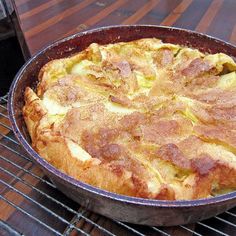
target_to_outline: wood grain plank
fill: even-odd
[[[217,14],[222,5],[224,0],[213,0],[213,1],[207,10],[195,29],[197,31],[204,33],[206,33],[209,26]]]
[[[160,24],[173,10],[180,2],[179,0],[161,0],[156,6],[141,19],[136,23],[140,24]]]
[[[4,181],[9,184],[15,184],[13,183],[17,182],[16,178],[11,175],[7,173],[2,170],[3,169],[8,171],[19,177],[21,177],[24,173],[24,172],[20,170],[20,169],[9,163],[5,161],[1,158],[0,160],[0,164],[2,169],[0,170],[0,178],[3,182]],[[8,187],[4,185],[4,188],[1,188],[0,193],[2,195],[4,195],[7,191]],[[21,165],[22,166],[27,169],[28,168],[32,166],[32,163],[28,163],[30,162],[23,164],[22,162]]]
[[[230,42],[236,44],[236,25],[235,25],[232,31],[230,38]]]
[[[40,24],[39,24],[25,32],[24,36],[28,39],[33,36],[41,32],[52,25],[53,25],[64,19],[62,18],[65,18],[75,13],[84,8],[93,2],[95,0],[86,0],[88,1],[84,1],[79,4],[76,5],[69,8],[57,15],[47,20]]]
[[[8,187],[6,192],[4,193],[4,197],[10,201],[16,204],[16,205],[20,205],[21,202],[24,201],[24,197],[19,194]],[[0,200],[1,209],[3,209],[0,212],[0,219],[4,220],[5,221],[8,219],[15,210],[13,207],[3,200]],[[17,181],[16,182],[16,183],[12,185],[14,187],[20,191],[24,192],[26,194],[30,194],[28,193],[32,190],[30,188],[22,184],[21,182]],[[22,174],[25,174],[26,173],[22,171],[17,172],[17,176],[21,176],[22,178]],[[32,163],[28,163],[28,165],[24,167],[28,169],[32,166]],[[39,180],[35,179],[34,178],[34,183],[35,183]]]
[[[50,0],[52,1],[48,1],[43,4],[42,4],[37,7],[33,8],[33,9],[26,12],[22,14],[21,15],[21,20],[23,20],[33,16],[36,14],[38,14],[55,5],[55,4],[59,4],[61,2],[65,0]]]
[[[38,37],[38,34],[35,35],[28,39],[29,43],[28,45],[30,49],[33,48],[34,52],[40,49],[45,46],[47,42],[51,42],[60,38],[62,38],[65,33],[77,27],[80,28],[85,19],[89,19],[99,14],[104,9],[114,3],[114,0],[104,0],[99,2],[101,3],[103,2],[107,4],[101,6],[99,3],[99,6],[95,0],[91,3],[91,4],[77,12],[67,17],[63,18],[63,20],[57,23],[50,26],[41,32],[39,33],[44,36],[44,38]],[[84,29],[85,25],[83,25]]]
[[[129,1],[124,4],[120,7],[114,11],[106,17],[94,24],[93,27],[105,26],[112,25],[118,25],[128,17],[131,16],[146,3],[146,0],[140,0],[138,1]]]
[[[0,167],[18,176],[22,176],[25,172],[21,170],[21,168],[30,169],[33,164],[33,163],[22,157],[17,154],[19,153],[24,154],[23,150],[22,150],[21,146],[20,146],[10,140],[15,138],[14,137],[13,133],[10,133],[6,136],[9,138],[3,137],[0,141]],[[0,172],[0,179],[5,181],[10,184],[15,183],[16,181],[15,177],[6,172],[2,170]],[[1,189],[1,194],[5,193],[5,189]],[[17,165],[15,165],[11,163],[15,163]]]
[[[70,1],[63,1],[59,4],[54,6],[52,6],[37,14],[29,18],[23,19],[22,18],[21,25],[24,32],[24,33],[36,26],[38,26],[48,20],[49,20],[54,17],[61,14],[68,9],[75,7],[78,4],[82,2],[82,0],[72,0]],[[62,15],[61,19],[63,20],[64,18]],[[49,27],[53,25],[52,23]]]
[[[38,0],[34,1],[30,0],[32,1],[27,1],[26,3],[22,4],[19,6],[18,7],[18,12],[21,14],[25,13],[31,10],[32,9],[33,9],[48,1],[49,0]]]
[[[236,23],[235,10],[236,12],[236,4],[235,0],[225,0],[221,6],[221,7],[214,19],[209,26],[207,30],[207,33],[211,35],[222,39],[228,41],[230,38],[234,27]]]
[[[189,7],[192,2],[192,0],[185,0],[181,1],[179,5],[161,22],[161,25],[168,26],[169,26],[173,25],[183,12]]]
[[[9,127],[10,127],[10,123],[8,119],[1,115],[0,116],[0,134],[7,135],[10,131],[9,129],[4,126],[5,125]],[[5,111],[4,111],[0,112],[0,113],[4,113],[2,114],[7,115],[7,112]],[[0,137],[1,139],[1,135]]]
[[[148,2],[141,8],[131,16],[127,18],[127,19],[122,22],[122,24],[133,24],[135,23],[142,18],[150,11],[159,3],[159,0],[151,0]]]
[[[112,4],[106,8],[101,11],[98,15],[95,15],[89,19],[82,23],[88,28],[93,25],[97,22],[103,19],[125,3],[128,1],[126,0],[118,0],[120,1],[116,1]],[[67,32],[62,36],[65,37],[69,35],[73,34],[80,31],[82,29],[78,28],[75,28]]]
[[[28,2],[32,0],[18,0],[16,1],[15,2],[18,7],[19,7],[19,6]]]
[[[175,22],[173,25],[175,27],[185,28],[187,29],[194,30],[198,23],[201,19],[213,0],[196,0],[198,1],[193,1],[189,6],[180,16]]]
[[[50,212],[54,213],[60,216],[64,219],[70,222],[74,215],[64,208],[40,194],[36,191],[31,191],[28,196],[33,199],[41,205],[42,205],[50,211],[46,211],[32,202],[27,200],[21,201],[20,207],[30,214],[34,216],[39,220],[46,223],[49,226],[62,233],[65,229],[67,225],[59,219],[51,214]],[[14,211],[12,215],[8,218],[7,223],[17,228],[19,232],[24,232],[24,235],[38,235],[49,236],[54,235],[51,230],[48,230],[43,226],[30,218],[24,214],[22,214],[18,211]],[[39,189],[46,194],[54,198],[75,210],[79,208],[77,203],[73,202],[60,192],[57,190],[49,188],[49,187],[41,182],[39,182],[34,186]]]

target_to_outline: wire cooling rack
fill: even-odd
[[[91,212],[69,199],[57,190],[55,186],[31,160],[23,150],[14,136],[9,122],[7,110],[7,96],[0,97],[0,235],[13,235],[17,236],[22,235],[63,235],[67,236],[84,235],[107,235],[111,236],[116,235],[137,235],[141,236],[146,235],[162,235],[166,236],[173,235],[195,235],[199,236],[204,235],[236,235],[236,208],[230,210],[220,215],[204,221],[194,224],[175,226],[177,227],[157,227],[141,226],[115,221]]]

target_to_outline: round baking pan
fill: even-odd
[[[39,52],[28,61],[24,65],[15,77],[10,89],[8,106],[10,120],[15,134],[19,141],[32,159],[39,165],[44,172],[51,180],[65,195],[89,209],[108,217],[118,220],[138,224],[167,226],[191,223],[208,218],[223,212],[236,205],[236,192],[233,192],[215,197],[205,199],[176,201],[154,200],[131,197],[121,195],[102,190],[74,179],[52,166],[35,152],[30,144],[30,139],[22,115],[22,110],[24,103],[24,91],[27,86],[34,88],[37,84],[37,80],[39,71],[42,66],[51,60],[70,56],[84,49],[94,42],[101,44],[114,43],[124,41],[129,41],[144,38],[156,37],[168,43],[179,44],[198,49],[203,52],[208,53],[214,53],[223,52],[234,58],[236,57],[236,47],[230,44],[214,38],[198,33],[186,30],[175,28],[146,25],[132,25],[128,26],[113,26],[100,28],[76,34],[55,42]]]

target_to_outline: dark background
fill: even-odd
[[[0,96],[4,96],[8,91],[11,83],[15,75],[24,62],[24,59],[16,36],[15,29],[13,21],[14,13],[9,7],[4,0],[0,0]]]

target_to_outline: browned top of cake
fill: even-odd
[[[175,200],[204,198],[231,191],[236,188],[236,66],[232,58],[222,53],[212,55],[204,54],[197,50],[177,45],[163,43],[157,39],[142,39],[136,41],[104,45],[92,44],[85,50],[71,57],[51,61],[42,68],[39,74],[39,82],[36,93],[28,87],[25,92],[25,104],[23,113],[32,141],[33,148],[45,159],[60,170],[77,179],[100,188],[121,194],[145,198]]]

